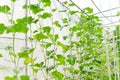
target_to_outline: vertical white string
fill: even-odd
[[[108,70],[108,74],[109,80],[112,80],[111,73],[110,58],[109,51],[107,39],[108,39],[107,29],[109,29],[107,27],[105,28],[103,24],[103,32],[104,43],[106,55],[107,66]],[[103,19],[102,20],[102,25],[103,23],[104,25]],[[102,2],[103,2],[103,1],[102,0]]]
[[[25,37],[25,48],[27,48],[28,44],[28,39],[27,41],[28,37],[26,32]],[[25,74],[28,75],[28,68],[26,64],[25,67]],[[27,7],[25,11],[25,16],[28,17],[28,7]],[[28,6],[28,0],[25,0],[25,4]],[[28,25],[28,23],[26,23],[26,28]],[[28,21],[28,20],[27,19],[27,21]]]
[[[113,66],[114,70],[113,68],[114,72],[114,79],[116,80],[117,79],[116,76],[117,75],[116,72],[116,67],[117,69],[116,62],[116,47],[115,42],[114,38],[115,40],[114,35],[114,31],[113,26],[114,28],[113,24],[115,23],[111,24],[110,24],[112,31],[112,35],[110,36],[110,40],[112,37],[112,44],[114,45],[110,46],[113,48],[112,54],[113,53],[112,55],[114,56],[113,59],[114,61]],[[109,0],[109,5],[110,9],[112,8],[111,0],[110,2]],[[110,12],[110,16],[112,16],[112,11],[111,9]],[[110,19],[112,22],[112,17]],[[111,44],[110,42],[109,44]],[[111,33],[110,32],[110,34],[111,34]]]

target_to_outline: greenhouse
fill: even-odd
[[[120,80],[120,0],[0,0],[0,80]]]

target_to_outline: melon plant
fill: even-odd
[[[25,15],[26,16],[15,19],[15,5],[17,2],[17,0],[10,0],[11,4],[11,7],[10,5],[6,5],[0,6],[0,13],[5,15],[9,24],[9,25],[4,23],[0,23],[0,35],[2,36],[7,35],[11,35],[10,45],[6,46],[5,50],[7,51],[6,55],[8,55],[8,57],[6,57],[1,51],[0,58],[4,60],[4,57],[8,58],[9,63],[13,66],[11,75],[5,75],[3,80],[58,80],[119,80],[119,68],[118,64],[120,64],[116,60],[119,56],[119,28],[119,24],[116,28],[116,29],[113,34],[113,35],[117,36],[114,39],[118,52],[113,55],[109,53],[112,53],[114,49],[109,46],[105,46],[107,45],[106,43],[110,44],[113,39],[112,38],[108,39],[107,40],[105,36],[110,34],[108,30],[104,30],[103,25],[102,27],[102,22],[99,17],[93,14],[94,13],[92,8],[88,7],[79,10],[73,8],[78,7],[75,3],[69,1],[65,1],[61,2],[58,0],[55,1],[51,0],[39,0],[35,3],[30,2],[33,0],[26,0],[26,4],[23,4],[21,8],[25,11]],[[17,39],[23,40],[24,42],[23,46],[18,49],[18,41]],[[17,35],[21,35],[24,36],[24,39],[18,38],[16,38]],[[54,3],[55,3],[61,7],[62,7],[62,9],[58,8]],[[115,71],[114,72],[115,66],[117,66],[117,70]],[[112,60],[114,57],[115,61]]]

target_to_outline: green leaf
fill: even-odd
[[[20,76],[20,80],[30,80],[29,76],[25,75],[21,75],[23,76]]]
[[[16,2],[16,0],[11,0],[12,2]]]
[[[34,18],[31,16],[23,18],[25,19],[27,24],[32,24],[34,22]]]
[[[33,58],[29,57],[27,57],[26,59],[25,57],[24,64],[26,65],[33,62]]]
[[[18,53],[18,57],[21,58],[28,58],[29,56],[29,54],[33,53],[34,49],[35,48],[31,48],[31,49],[24,50]]]
[[[46,55],[49,56],[51,56],[54,51],[55,50],[48,50],[50,51],[46,51]]]
[[[0,34],[3,34],[6,28],[4,24],[0,24]]]
[[[67,4],[68,2],[69,1],[64,1],[63,4]]]
[[[39,7],[39,5],[31,5],[29,6],[31,11],[35,14],[40,13],[38,12],[44,11],[44,9]]]
[[[12,52],[9,52],[9,55],[12,56],[16,57],[16,54]]]
[[[38,68],[33,68],[35,67],[32,68],[33,72],[37,73],[40,69]]]
[[[88,13],[93,13],[93,9],[89,7],[88,7],[84,9],[86,10],[85,11]]]
[[[16,22],[18,22],[11,27],[7,28],[7,33],[13,32],[16,33],[18,32],[23,33],[27,33],[28,32],[27,23],[29,24],[33,23],[34,19],[35,18],[31,18],[33,17],[31,16],[28,17],[24,17],[20,19],[17,19]]]
[[[51,32],[51,27],[50,26],[47,26],[42,28],[44,30],[42,31],[48,34]]]
[[[25,23],[18,23],[14,25],[10,28],[7,28],[7,33],[14,32],[15,33],[19,32],[20,33],[27,33],[28,32],[28,28],[27,28]]]
[[[67,36],[63,36],[63,39],[66,40],[67,38]]]
[[[52,12],[54,12],[58,9],[54,8],[56,9],[52,9]]]
[[[26,4],[22,6],[24,10],[25,9],[26,9],[30,6],[27,6]]]
[[[38,19],[37,19],[32,22],[36,24],[39,20],[40,19]]]
[[[80,29],[76,26],[74,26],[70,28],[70,31],[75,32]]]
[[[3,80],[17,80],[17,77],[15,76],[11,77],[7,76],[3,78],[5,79]]]
[[[73,15],[79,11],[71,11],[69,12],[72,16]]]
[[[58,34],[52,35],[53,34],[49,35],[52,42],[54,43],[59,39],[59,35]]]
[[[73,3],[71,3],[67,5],[71,6],[75,6],[75,4]]]
[[[3,5],[5,6],[0,6],[0,12],[7,14],[10,10],[10,7],[7,5]]]
[[[68,19],[67,18],[63,18],[62,21],[64,23],[68,23]]]
[[[47,39],[47,36],[45,35],[41,32],[37,34],[33,37],[38,41],[43,40],[43,39]]]
[[[67,12],[67,10],[59,10],[59,12]]]
[[[33,33],[37,33],[38,31],[39,30],[34,30]]]
[[[65,57],[63,55],[59,54],[57,55],[55,56],[57,56],[56,60],[61,64],[65,65]]]
[[[74,74],[78,74],[79,72],[79,70],[74,70]]]
[[[77,74],[81,71],[73,68],[68,68],[70,72],[71,73],[76,75]]]
[[[34,19],[35,18],[31,18],[33,17],[31,16],[27,17],[24,17],[20,19],[15,20],[19,23],[21,23],[28,24],[26,23],[30,24],[33,23]]]
[[[67,58],[68,56],[67,61],[70,65],[74,65],[76,63],[76,59],[75,55],[68,55]]]
[[[36,48],[31,48],[30,50],[29,48],[29,53],[33,53],[35,49]]]
[[[51,5],[51,0],[40,0],[44,5],[46,7]]]
[[[28,57],[28,53],[24,52],[19,52],[18,54],[19,58],[27,58]]]
[[[59,39],[59,35],[57,34],[55,34],[54,38],[54,42],[55,42]]]
[[[50,47],[51,47],[52,43],[48,43],[44,44],[40,44],[40,46],[46,48],[46,49]]]
[[[59,41],[57,43],[58,46],[62,47],[64,53],[66,53],[69,49],[70,47],[67,45],[65,45]]]
[[[41,68],[44,64],[44,62],[40,62],[42,63],[37,63],[32,66],[37,67]]]
[[[60,72],[59,73],[56,69],[56,71],[54,71],[51,73],[53,77],[57,80],[63,80],[64,75]]]
[[[116,16],[120,16],[120,12],[119,11],[116,15]]]
[[[46,43],[46,46],[44,47],[48,48],[53,44],[51,43]]]
[[[0,57],[3,57],[2,53],[1,55],[0,53]]]
[[[49,18],[51,17],[51,13],[45,12],[41,15],[39,16],[44,19]]]
[[[59,22],[57,21],[53,22],[53,23],[55,26],[60,28],[61,26]]]

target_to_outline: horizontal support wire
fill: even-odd
[[[109,23],[103,25],[108,25],[120,22],[119,20],[111,23]]]
[[[93,3],[93,4],[97,9],[103,16],[104,17],[110,22],[112,23],[112,22],[109,18],[108,20],[108,16],[107,18],[104,14],[98,7],[93,0],[90,1]]]
[[[97,9],[103,16],[104,17],[111,23],[109,24],[113,24],[115,26],[114,22],[112,21],[105,15],[104,14],[98,7],[93,0],[90,1],[93,3],[93,4]],[[104,23],[103,27],[105,25]],[[107,25],[108,25],[108,24],[107,23]]]
[[[111,11],[112,10],[119,9],[120,7],[116,7],[114,8],[110,8],[112,9],[105,10],[100,12],[100,11],[96,13],[93,14],[96,15],[97,15],[101,13],[102,12],[102,13]]]
[[[119,9],[120,7],[115,7],[107,10],[101,11],[98,7],[93,0],[91,0],[94,5],[98,10],[99,12],[92,14],[95,15],[101,14],[104,16],[98,17],[101,18],[105,18],[111,23],[104,24],[104,26],[112,24],[119,22],[119,21],[112,22],[109,18],[110,17],[119,17],[115,15],[109,16],[104,15],[105,14],[103,13],[108,12],[112,10]],[[81,11],[83,11],[86,16],[90,16],[82,10],[76,3],[71,0],[69,0],[70,2],[74,3],[77,8]],[[70,8],[69,8],[66,6],[61,2],[59,1],[61,0],[57,0],[60,4],[70,11],[71,11]],[[77,16],[79,17],[78,14]],[[114,26],[115,26],[115,25],[114,24]]]
[[[115,15],[111,15],[109,16],[105,16],[109,18],[114,17],[112,18],[116,17],[115,18],[120,16]],[[101,16],[98,18],[106,18],[102,16]]]
[[[12,40],[14,38],[10,37],[0,37],[1,39],[5,39]],[[23,38],[19,38],[15,37],[14,39],[24,41],[26,39]],[[45,42],[41,41],[40,43],[44,42],[42,43],[47,43],[49,42]],[[27,39],[28,41],[30,40],[28,39]],[[35,42],[35,41],[34,40],[34,42]]]
[[[7,39],[12,39],[12,37],[0,37],[0,38]],[[26,40],[23,38],[14,38],[17,40]]]

